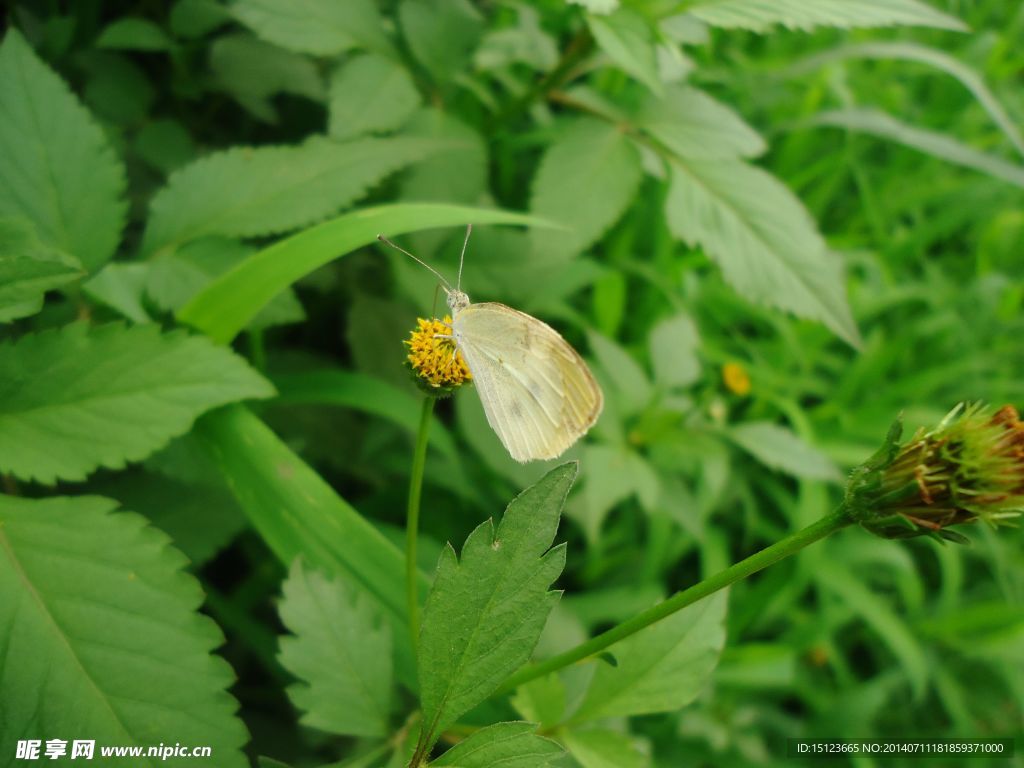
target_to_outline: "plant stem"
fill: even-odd
[[[420,506],[431,416],[433,411],[435,399],[429,396],[424,398],[411,470],[407,510],[406,547],[405,557],[407,602],[409,625],[414,653],[417,647],[419,634],[419,604],[417,548]]]
[[[495,693],[502,694],[511,692],[519,685],[589,658],[622,640],[690,605],[799,551],[809,545],[852,523],[845,507],[841,505],[837,510],[818,521],[680,592],[647,610],[572,649],[532,666],[522,668],[503,683]]]

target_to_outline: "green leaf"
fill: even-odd
[[[192,138],[184,126],[177,121],[166,119],[158,119],[146,123],[136,134],[133,148],[138,157],[163,174],[168,174],[195,158],[196,148]]]
[[[378,607],[365,592],[353,590],[337,577],[332,578],[303,566],[302,560],[296,560],[283,587],[283,599],[279,608],[282,621],[292,634],[281,638],[280,661],[285,668],[303,682],[289,688],[290,698],[303,714],[300,723],[340,735],[381,736],[387,735],[392,693],[392,659],[390,627],[383,623]]]
[[[510,702],[516,711],[528,721],[538,723],[546,728],[550,728],[559,724],[565,712],[567,695],[565,686],[559,674],[552,673],[528,682],[518,687]]]
[[[254,253],[257,249],[239,241],[221,237],[207,237],[190,242],[174,251],[164,252],[151,260],[146,276],[145,290],[148,297],[156,306],[165,311],[174,311],[180,308],[222,275],[227,273]],[[293,289],[289,288],[273,298],[249,323],[248,328],[263,328],[300,322],[305,318],[305,312]]]
[[[171,10],[169,20],[170,29],[175,36],[187,38],[196,38],[201,37],[226,24],[231,20],[228,8],[215,0],[178,0]]]
[[[765,152],[764,140],[730,108],[698,89],[686,86],[670,86],[662,98],[652,96],[647,99],[636,118],[637,125],[670,150],[680,156],[710,159],[755,156]]]
[[[101,744],[150,746],[165,742],[210,746],[218,765],[235,768],[249,765],[240,749],[247,739],[245,727],[235,715],[237,704],[226,690],[235,680],[231,668],[211,651],[224,641],[214,622],[197,611],[204,598],[196,579],[182,571],[187,561],[169,545],[168,538],[136,514],[111,512],[115,503],[98,497],[56,497],[38,501],[0,495],[0,627],[0,657],[6,661],[0,668],[0,743],[10,745],[32,733],[41,738],[90,738]],[[139,758],[129,762],[148,767],[190,764],[189,758]]]
[[[737,444],[766,466],[783,471],[796,477],[839,482],[842,476],[835,464],[823,453],[786,428],[770,422],[747,422],[730,428],[727,434]]]
[[[214,282],[178,312],[179,321],[197,328],[218,341],[228,343],[270,301],[297,280],[321,266],[360,247],[374,243],[379,232],[395,236],[420,229],[472,224],[510,224],[546,226],[548,222],[511,212],[438,204],[413,204],[409,203],[371,208],[353,212],[316,226],[263,249]]]
[[[806,210],[789,189],[767,172],[739,161],[705,161],[693,158],[673,160],[669,194],[666,203],[666,218],[672,234],[691,244],[699,243],[720,266],[727,281],[747,299],[820,321],[853,346],[859,346],[860,338],[847,301],[839,265],[829,251]]]
[[[260,120],[271,123],[278,123],[278,112],[270,99],[281,93],[292,94],[315,101],[324,101],[325,87],[316,63],[309,58],[284,49],[244,33],[220,35],[210,46],[209,61],[214,83],[230,95],[244,108]]]
[[[644,629],[609,648],[618,662],[618,666],[598,664],[592,682],[579,708],[572,718],[572,722],[623,716],[676,711],[694,700],[707,682],[718,661],[725,639],[726,592],[722,591],[702,600]]]
[[[234,16],[264,39],[289,50],[323,56],[332,56],[351,48],[360,47],[386,52],[392,49],[383,32],[383,25],[374,0],[268,0],[238,0],[230,7]]]
[[[877,110],[852,108],[821,113],[810,118],[806,124],[820,126],[830,126],[863,133],[894,142],[944,161],[984,173],[1018,187],[1024,187],[1024,166],[1004,160],[997,156],[985,153],[964,144],[945,134],[907,124],[883,112]]]
[[[571,231],[532,233],[532,247],[542,256],[568,257],[585,249],[598,240],[605,231],[612,226],[634,199],[642,177],[639,153],[616,126],[602,120],[583,118],[575,121],[546,151],[532,182],[530,211],[567,227]]]
[[[94,44],[96,48],[141,51],[165,51],[173,48],[173,42],[161,27],[149,20],[142,18],[122,17],[106,26],[100,34]]]
[[[335,72],[331,81],[329,97],[329,133],[334,138],[345,139],[370,133],[385,132],[399,128],[420,105],[420,96],[407,70],[394,60],[375,54],[362,54],[347,60]]]
[[[326,481],[282,442],[260,419],[243,406],[233,406],[212,412],[198,421],[193,434],[216,471],[223,477],[251,523],[281,563],[290,564],[300,555],[312,566],[344,579],[347,585],[366,591],[383,608],[395,639],[395,668],[398,678],[413,688],[415,673],[406,615],[406,596],[402,553],[372,524],[342,499]],[[426,578],[422,578],[421,593],[426,594]]]
[[[600,367],[615,391],[615,396],[621,408],[630,413],[638,412],[649,404],[653,395],[652,387],[643,369],[623,347],[613,340],[594,331],[589,331],[587,335],[588,342]]]
[[[778,24],[794,29],[808,30],[818,26],[831,26],[848,28],[908,25],[923,26],[967,32],[967,27],[960,20],[941,12],[918,0],[698,0],[685,9],[699,19],[713,26],[746,29],[763,33]]]
[[[584,487],[582,507],[577,507],[573,515],[579,517],[588,542],[593,543],[598,541],[603,523],[608,514],[616,505],[635,495],[645,509],[652,510],[657,503],[660,493],[660,485],[657,475],[644,457],[628,447],[589,443],[583,446]]]
[[[419,647],[420,692],[424,726],[421,743],[429,746],[449,726],[492,693],[501,682],[529,659],[546,621],[561,593],[548,591],[565,564],[565,545],[550,548],[558,526],[561,509],[578,469],[574,462],[555,468],[512,501],[496,531],[492,520],[479,525],[467,539],[460,560],[450,544],[442,552],[434,582],[424,607]]]
[[[484,27],[482,15],[469,0],[403,0],[398,7],[398,18],[402,32],[412,53],[439,84],[446,84],[468,68],[472,54],[478,43]]]
[[[5,217],[0,217],[0,322],[6,322],[34,313],[41,308],[45,292],[77,279],[83,275],[81,264],[70,256],[40,242],[30,221],[22,217]]]
[[[579,730],[571,729],[564,732],[562,739],[570,753],[583,768],[644,768],[651,765],[650,757],[640,746],[637,739],[631,737],[627,734],[608,730]]]
[[[128,462],[142,459],[188,429],[199,415],[210,409],[240,399],[269,396],[273,391],[269,384],[230,351],[181,331],[164,334],[154,325],[126,326],[114,324],[92,328],[81,323],[0,344],[0,469],[26,479],[50,483],[58,479],[81,480],[98,467],[121,468]]]
[[[628,8],[621,8],[607,15],[586,15],[587,23],[599,47],[619,66],[629,74],[641,81],[653,92],[660,95],[663,87],[659,74],[653,29],[643,16]]]
[[[504,768],[545,768],[558,764],[565,751],[557,743],[536,733],[536,724],[521,722],[501,722],[480,729],[447,751],[429,765],[450,768],[493,768],[497,766]]]
[[[118,246],[127,208],[122,196],[125,183],[124,169],[99,126],[59,77],[36,56],[18,30],[9,29],[0,48],[0,176],[0,215],[20,215],[32,220],[42,241],[79,259],[88,270],[95,270],[111,257]]]
[[[681,313],[658,322],[652,327],[649,336],[649,350],[655,381],[662,388],[686,387],[698,381],[701,371],[701,364],[697,355],[700,339],[696,326],[688,313]]]
[[[207,156],[173,173],[167,186],[153,198],[143,249],[147,254],[171,248],[201,236],[220,235],[236,237],[267,236],[303,227],[332,215],[365,194],[370,187],[388,175],[436,150],[439,145],[427,139],[403,138],[367,138],[343,143],[317,138],[295,147],[235,148]]]
[[[586,9],[589,13],[598,14],[609,14],[615,11],[620,5],[619,0],[566,0],[571,4],[580,6]]]
[[[134,263],[116,262],[107,264],[93,277],[82,285],[82,291],[92,299],[111,308],[124,317],[136,323],[144,323],[152,320],[143,304],[144,286],[151,265],[144,263]]]

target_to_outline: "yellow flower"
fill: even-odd
[[[418,380],[433,390],[446,393],[472,379],[471,374],[461,354],[455,346],[450,336],[452,332],[450,316],[445,316],[444,320],[419,318],[417,328],[413,330],[409,339],[403,343],[410,349],[407,359]]]
[[[735,394],[742,396],[748,395],[751,390],[751,382],[749,374],[741,364],[733,362],[725,364],[722,369],[722,375],[725,386]]]

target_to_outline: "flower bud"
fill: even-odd
[[[451,318],[447,316],[442,320],[418,318],[417,327],[411,333],[410,338],[403,342],[409,349],[407,361],[417,383],[427,394],[437,397],[444,397],[472,378],[469,370],[461,354],[456,347],[452,338]]]
[[[908,443],[899,443],[902,430],[901,421],[894,423],[885,442],[878,452],[852,473],[846,492],[846,506],[853,518],[869,531],[886,538],[902,538],[926,534],[952,540],[963,540],[962,536],[946,529],[950,525],[983,520],[995,525],[1020,515],[1024,508],[1024,426],[1016,409],[1008,405],[995,412],[982,404],[962,405],[955,407],[934,429],[918,431]]]

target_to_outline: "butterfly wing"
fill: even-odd
[[[513,458],[520,462],[557,457],[580,438],[597,420],[603,405],[602,392],[582,358],[554,329],[536,318],[498,303],[470,304],[455,316],[453,327],[457,345],[470,370],[489,423]]]

